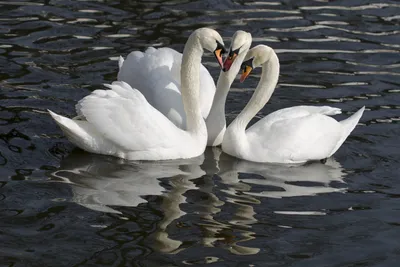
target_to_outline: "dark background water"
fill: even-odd
[[[400,258],[400,179],[399,175],[400,95],[400,3],[396,1],[319,0],[311,1],[230,1],[226,0],[176,1],[70,1],[66,0],[30,1],[13,1],[0,1],[0,266],[182,266],[189,265],[234,266],[397,266]],[[254,164],[230,158],[217,149],[207,150],[204,156],[194,160],[139,164],[108,157],[92,155],[74,149],[45,111],[51,109],[66,116],[75,116],[74,104],[95,89],[116,79],[118,69],[116,60],[119,55],[126,56],[131,50],[143,50],[149,46],[169,46],[181,51],[188,36],[195,28],[209,26],[217,29],[229,45],[230,38],[237,29],[251,32],[254,39],[253,45],[264,43],[276,49],[281,62],[280,86],[258,117],[278,109],[298,104],[327,105],[342,108],[343,112],[337,119],[343,119],[364,105],[368,107],[357,127],[338,152],[325,165],[314,164],[293,168]],[[227,102],[227,120],[232,120],[248,101],[258,81],[259,69],[243,84],[235,82]],[[218,69],[209,54],[203,61],[214,77],[218,77]]]

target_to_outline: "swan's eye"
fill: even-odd
[[[233,51],[231,50],[228,55],[228,59],[230,60],[234,60],[239,53],[240,48],[237,49]]]
[[[223,71],[229,71],[229,70],[237,56],[238,56],[239,50],[240,48],[237,49],[233,51],[231,49],[230,51],[227,58],[225,60],[224,64]]]
[[[245,71],[247,67],[253,68],[253,58],[252,58],[248,60],[243,62],[241,65],[241,70]]]
[[[231,55],[227,58],[232,61],[236,58],[236,56],[238,55],[234,54],[232,55]]]
[[[255,58],[252,58],[242,63],[241,67],[242,73],[240,78],[240,82],[243,82],[249,75],[253,69],[253,59]]]
[[[252,67],[248,65],[243,65],[242,63],[242,73],[240,78],[240,82],[242,82],[248,77],[251,72],[253,68]]]
[[[217,48],[214,50],[220,50],[221,52],[219,53],[224,54],[226,53],[226,48],[225,50],[224,44],[223,46],[220,42],[216,41],[217,45]]]

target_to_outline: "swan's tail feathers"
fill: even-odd
[[[119,56],[118,65],[120,70],[122,67],[124,62],[124,58],[121,56]]]
[[[346,134],[346,137],[352,132],[358,123],[362,116],[365,109],[365,106],[362,107],[362,108],[358,110],[358,111],[348,118],[344,120],[340,121],[340,123],[345,130]]]
[[[333,151],[330,156],[334,154],[344,142],[350,134],[354,129],[358,123],[362,116],[365,109],[365,106],[364,106],[358,110],[358,111],[348,118],[339,122],[342,125],[343,131],[342,137]]]
[[[87,150],[85,151],[93,152],[93,139],[91,135],[82,127],[82,123],[88,123],[85,121],[78,121],[67,118],[62,116],[55,113],[50,110],[48,110],[49,113],[61,129],[68,139],[71,142],[82,149]]]

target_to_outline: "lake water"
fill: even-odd
[[[396,1],[359,0],[237,1],[222,0],[124,1],[103,0],[89,1],[55,0],[20,1],[8,0],[0,3],[0,266],[305,266],[397,266],[400,259],[400,29],[400,3]],[[334,106],[344,110],[336,119],[343,119],[365,105],[367,109],[357,127],[337,153],[324,164],[316,163],[294,168],[241,161],[221,153],[220,149],[209,149],[199,158],[181,161],[139,163],[84,153],[69,143],[47,113],[46,108],[67,116],[75,116],[74,104],[82,97],[116,79],[119,55],[126,56],[131,50],[143,50],[149,46],[167,46],[181,51],[188,36],[194,29],[205,26],[213,27],[219,31],[228,47],[232,34],[239,29],[252,32],[254,44],[268,44],[276,50],[281,62],[280,84],[270,101],[259,114],[258,118],[278,109],[301,104]],[[244,84],[235,82],[227,101],[227,116],[229,122],[240,112],[249,99],[258,81],[260,70],[256,69]],[[211,53],[202,60],[216,79],[219,72]]]

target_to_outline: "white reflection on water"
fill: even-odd
[[[60,168],[52,174],[54,180],[69,183],[72,189],[73,195],[71,200],[90,209],[103,212],[120,213],[112,206],[127,206],[134,207],[145,202],[144,196],[157,195],[162,197],[160,208],[164,212],[164,217],[157,225],[157,230],[150,235],[152,249],[166,253],[178,253],[182,248],[182,241],[171,239],[168,235],[167,227],[186,213],[179,208],[181,204],[186,203],[185,193],[189,190],[197,190],[206,195],[206,200],[191,206],[191,213],[199,217],[196,224],[202,231],[201,242],[206,247],[223,247],[234,254],[244,255],[257,254],[261,249],[238,244],[254,239],[255,233],[251,231],[252,225],[257,222],[255,207],[261,203],[261,197],[280,198],[302,196],[311,196],[324,193],[339,192],[344,192],[346,188],[338,188],[331,186],[332,182],[344,183],[343,178],[345,174],[340,164],[333,159],[328,159],[327,164],[315,163],[299,166],[291,166],[254,163],[233,158],[225,154],[218,148],[207,149],[204,155],[195,159],[154,162],[131,162],[119,159],[79,152],[72,154],[61,162]],[[202,183],[198,186],[191,180],[202,177]],[[224,212],[225,219],[215,219],[217,214]],[[163,183],[167,182],[168,190],[162,186],[160,178],[164,178]],[[234,213],[231,206],[227,203],[234,204]],[[223,211],[230,208],[229,212]]]
[[[142,203],[147,202],[141,197],[149,195],[162,195],[165,190],[160,184],[160,178],[170,178],[178,177],[188,179],[197,178],[203,176],[204,172],[199,166],[203,161],[203,157],[180,161],[148,162],[130,162],[115,158],[89,154],[90,153],[74,153],[62,161],[59,170],[53,172],[52,176],[60,179],[64,182],[70,183],[73,193],[72,201],[91,209],[106,212],[120,213],[108,206],[129,206],[134,207]]]
[[[229,190],[224,191],[229,192],[236,193],[237,189],[232,188],[239,188],[242,193],[253,196],[261,197],[280,198],[285,197],[310,196],[324,193],[341,192],[345,192],[346,188],[335,188],[330,183],[335,182],[344,184],[343,178],[346,174],[340,163],[330,157],[325,164],[317,162],[301,165],[292,165],[264,164],[240,160],[222,153],[218,163],[219,169],[218,176],[221,178],[223,183],[232,185]],[[258,192],[252,192],[253,186],[257,186],[259,190],[264,187],[269,190]]]
[[[346,188],[336,188],[331,186],[332,182],[344,183],[343,179],[346,174],[340,164],[332,158],[329,158],[325,164],[317,163],[310,163],[305,165],[297,166],[262,164],[246,161],[229,159],[224,161],[227,166],[223,166],[219,175],[225,183],[235,184],[241,182],[249,185],[250,190],[243,193],[254,196],[276,198],[289,197],[317,195],[323,193],[344,192]],[[251,192],[252,185],[256,185],[260,188],[266,187],[268,190],[258,192]],[[246,174],[246,177],[240,179],[240,174]],[[250,174],[255,174],[254,179]]]

